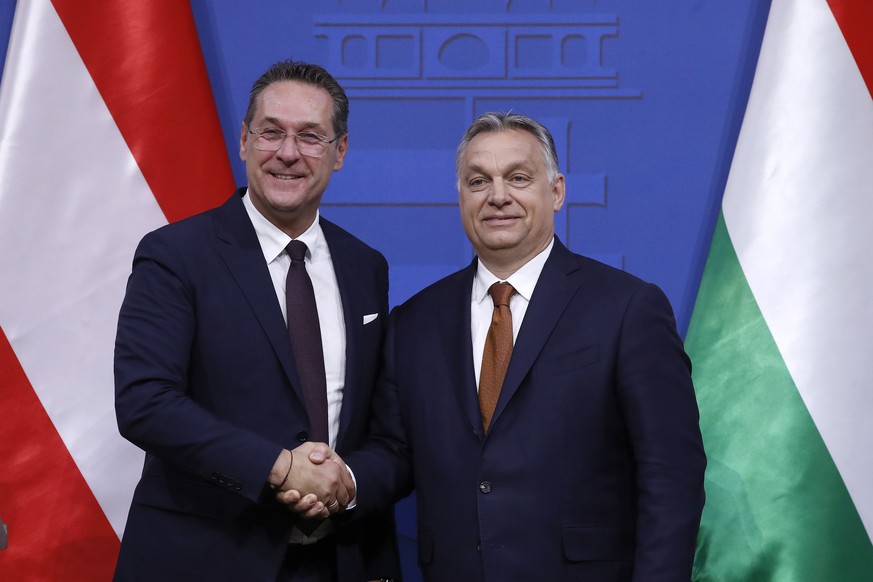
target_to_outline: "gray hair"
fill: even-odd
[[[339,84],[325,69],[318,65],[290,60],[275,63],[255,81],[251,88],[249,101],[244,120],[245,125],[249,126],[254,116],[258,98],[265,89],[273,83],[285,81],[297,81],[325,89],[330,95],[333,101],[333,110],[331,118],[333,130],[337,136],[345,135],[348,131],[349,102],[344,90]]]
[[[473,121],[465,133],[458,147],[456,155],[456,166],[457,186],[460,191],[460,176],[462,160],[468,146],[475,137],[483,133],[497,132],[516,129],[526,131],[536,137],[540,145],[546,164],[548,178],[551,183],[556,179],[559,173],[559,169],[556,149],[553,138],[547,128],[532,118],[523,115],[510,112],[505,113],[489,112],[481,115]]]

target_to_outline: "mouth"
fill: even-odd
[[[302,178],[302,176],[294,174],[285,174],[275,173],[271,172],[270,175],[276,179],[282,181],[290,181],[297,180]]]
[[[510,224],[519,219],[521,217],[513,216],[493,216],[482,219],[485,224],[497,226],[503,225]]]

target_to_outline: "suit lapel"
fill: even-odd
[[[581,285],[581,280],[570,276],[572,272],[578,269],[578,265],[573,255],[556,237],[554,247],[544,266],[537,283],[516,340],[507,372],[492,420],[492,426],[496,424],[502,412],[514,395],[535,361],[568,304]]]
[[[475,258],[470,266],[455,274],[444,304],[439,306],[439,321],[442,339],[442,349],[446,359],[447,369],[451,375],[451,384],[463,416],[467,419],[476,434],[484,436],[478,399],[473,360],[471,332],[471,309],[470,305],[473,279],[476,271],[477,260]]]
[[[242,291],[248,304],[265,333],[269,341],[301,402],[303,401],[299,378],[294,361],[288,333],[259,241],[241,200],[244,190],[240,190],[227,202],[216,210],[215,219],[215,229],[218,240],[217,249],[234,279]]]

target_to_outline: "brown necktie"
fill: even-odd
[[[516,292],[510,284],[497,282],[488,289],[494,305],[492,319],[486,339],[483,355],[479,386],[479,398],[481,414],[484,428],[487,432],[502,387],[512,352],[513,344],[512,317],[509,305],[511,296]]]
[[[286,251],[291,259],[291,263],[286,280],[286,306],[289,335],[292,344],[294,358],[302,386],[303,397],[311,428],[310,439],[316,442],[329,443],[326,381],[321,334],[313,287],[304,262],[307,246],[301,241],[293,240],[286,246]]]

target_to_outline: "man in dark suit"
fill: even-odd
[[[345,457],[357,480],[357,514],[385,506],[414,485],[417,494],[419,559],[426,581],[689,581],[697,531],[704,500],[703,481],[705,462],[690,371],[668,300],[659,289],[628,274],[571,252],[554,236],[554,214],[564,203],[565,186],[550,133],[538,122],[517,114],[484,114],[471,125],[459,147],[456,160],[462,224],[478,256],[470,266],[426,288],[391,313],[382,376],[374,399],[374,434],[363,449]],[[500,288],[508,290],[508,308],[495,299]]]
[[[358,445],[367,428],[387,312],[388,272],[383,256],[319,215],[319,205],[332,173],[341,169],[347,149],[348,100],[340,85],[320,66],[287,61],[276,64],[254,83],[240,138],[240,156],[246,163],[248,184],[218,208],[149,233],[138,246],[119,320],[115,360],[117,418],[121,434],[147,452],[143,474],[135,491],[116,569],[116,580],[357,581],[396,577],[399,569],[392,513],[382,512],[351,524],[306,519],[337,514],[354,498],[354,486],[339,458],[333,455],[318,467],[308,460],[315,441],[323,441],[342,453]],[[296,513],[277,496],[291,487],[308,495],[308,511]],[[310,324],[305,337],[294,333]]]

